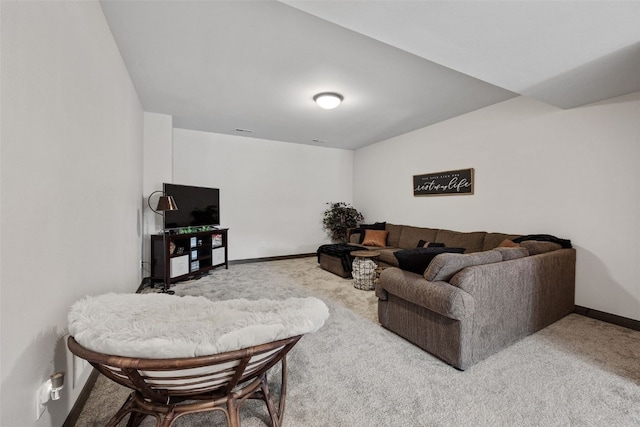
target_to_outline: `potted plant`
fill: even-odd
[[[344,202],[328,202],[329,208],[324,211],[322,225],[323,223],[323,229],[327,231],[333,242],[347,242],[347,233],[348,229],[356,227],[359,221],[362,221],[364,218],[362,214],[349,204]]]

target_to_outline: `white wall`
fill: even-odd
[[[154,195],[149,202],[149,196],[154,192],[162,190],[164,182],[172,182],[172,116],[163,114],[145,112],[144,114],[143,195],[141,202],[144,215],[143,228],[144,240],[142,249],[143,265],[142,277],[149,277],[151,272],[150,267],[150,236],[159,232],[163,229],[162,216],[152,211],[149,207],[150,202],[155,209],[160,193]]]
[[[2,394],[0,422],[1,426],[62,426],[86,379],[89,370],[80,370],[79,382],[74,381],[73,364],[66,348],[66,315],[71,304],[84,295],[110,292],[133,292],[139,284],[141,234],[142,152],[143,112],[138,98],[98,2],[13,2],[1,1],[2,116],[1,143],[1,307],[1,386]],[[37,389],[55,370],[67,373],[61,400],[50,403],[42,418],[35,422],[35,394]]]
[[[354,199],[356,207],[362,210],[369,220],[466,231],[481,230],[526,234],[543,233],[571,239],[577,250],[576,304],[640,321],[640,160],[640,92],[571,110],[561,110],[524,97],[516,98],[451,120],[406,134],[356,151],[354,163]],[[414,197],[412,191],[412,175],[470,167],[475,168],[475,194],[470,196]]]
[[[327,234],[322,229],[322,213],[327,207],[326,202],[352,201],[352,173],[353,151],[323,148],[297,144],[179,129],[174,129],[173,139],[174,183],[220,188],[222,225],[229,228],[229,260],[235,260],[308,253],[315,252],[319,245],[328,242]]]

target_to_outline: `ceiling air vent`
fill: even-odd
[[[236,133],[237,132],[248,133],[253,133],[253,130],[246,129],[240,128],[235,128]]]

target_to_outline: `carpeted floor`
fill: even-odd
[[[217,270],[200,280],[178,284],[174,288],[177,295],[202,295],[214,299],[315,296],[324,300],[330,308],[330,319],[320,331],[304,336],[289,356],[289,388],[284,423],[286,427],[345,426],[354,427],[465,426],[640,426],[640,332],[631,330],[573,314],[463,372],[458,371],[381,327],[377,322],[376,300],[373,292],[354,289],[350,281],[321,270],[314,257],[289,260],[233,265],[227,270]],[[76,426],[103,426],[125,399],[128,391],[100,376]],[[250,402],[242,408],[242,426],[249,427],[268,426],[266,409],[258,402]],[[175,425],[184,427],[223,426],[224,422],[217,414],[199,414],[180,419]],[[154,425],[149,417],[142,426]]]

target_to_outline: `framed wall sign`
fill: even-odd
[[[474,192],[474,168],[467,169],[439,172],[413,176],[413,186],[414,196],[462,195],[472,195]]]

